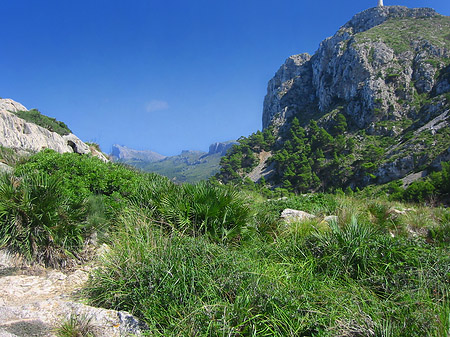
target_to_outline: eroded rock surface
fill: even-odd
[[[30,123],[16,116],[13,112],[29,110],[22,105],[10,99],[0,99],[0,145],[8,148],[17,149],[23,151],[38,152],[44,149],[51,149],[60,153],[73,152],[81,154],[92,154],[104,161],[109,161],[101,152],[93,152],[90,147],[73,134],[70,134],[62,136],[55,132],[50,131],[33,123]]]
[[[365,128],[380,117],[373,112],[388,110],[394,115],[390,118],[400,118],[411,112],[414,107],[407,103],[413,99],[410,87],[419,94],[428,93],[434,90],[439,93],[445,92],[449,86],[447,77],[438,78],[437,73],[446,63],[429,61],[435,59],[445,59],[450,57],[449,50],[424,39],[405,41],[408,45],[399,47],[394,44],[373,37],[369,31],[389,20],[419,20],[441,16],[431,8],[419,8],[411,9],[400,6],[387,6],[369,9],[357,14],[331,37],[324,40],[314,55],[302,54],[289,57],[269,82],[263,110],[263,128],[273,125],[281,126],[295,116],[307,122],[311,119],[316,119],[338,108],[348,116],[356,127]]]
[[[70,272],[64,272],[34,267],[27,267],[19,266],[6,252],[0,251],[0,337],[27,337],[31,336],[54,337],[56,328],[71,317],[89,321],[89,325],[97,337],[140,336],[145,326],[134,317],[126,312],[96,308],[83,304],[78,294],[83,285],[88,279],[89,268],[83,267]]]

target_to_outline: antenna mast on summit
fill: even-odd
[[[378,7],[383,7],[383,0],[378,0]]]

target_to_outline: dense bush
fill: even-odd
[[[76,251],[80,249],[83,243],[83,236],[85,231],[84,224],[78,221],[81,205],[71,207],[60,188],[60,180],[56,177],[50,176],[44,173],[35,173],[37,174],[17,176],[6,174],[0,175],[0,241],[2,246],[15,253],[19,253],[28,260],[40,262],[53,266],[58,266],[65,263],[66,258]]]
[[[231,186],[214,185],[207,182],[202,182],[195,185],[186,184],[180,185],[175,185],[166,178],[154,176],[147,180],[143,179],[133,200],[139,207],[150,210],[150,217],[179,231],[195,236],[206,234],[212,240],[219,242],[237,240],[243,229],[247,224],[251,214],[248,202],[241,192]]]
[[[418,180],[413,182],[405,189],[400,188],[393,183],[389,185],[392,200],[403,200],[417,202],[427,202],[434,198],[440,200],[447,201],[450,197],[450,162],[441,162],[442,167],[441,171],[432,172],[429,176],[422,180]]]
[[[16,174],[33,174],[38,172],[42,172],[60,179],[61,189],[65,197],[72,203],[76,204],[82,202],[93,194],[102,195],[107,197],[106,201],[112,205],[116,202],[133,194],[139,182],[140,174],[124,166],[111,163],[105,163],[97,158],[89,156],[85,156],[73,153],[66,153],[60,154],[51,150],[44,150],[32,156],[25,162],[16,166]]]

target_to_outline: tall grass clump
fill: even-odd
[[[116,309],[127,310],[144,319],[154,332],[161,335],[169,335],[175,331],[182,331],[182,335],[206,335],[213,324],[217,324],[217,317],[227,311],[228,303],[235,299],[239,290],[249,277],[245,261],[236,254],[221,247],[210,243],[203,238],[193,238],[176,232],[166,235],[164,230],[144,218],[135,214],[129,214],[122,218],[123,226],[116,235],[112,249],[101,258],[101,267],[94,272],[87,291],[94,304]]]
[[[322,282],[318,281],[314,284],[310,270],[302,268],[304,264],[290,265],[269,260],[257,254],[227,246],[211,243],[207,236],[193,237],[174,231],[169,234],[162,228],[143,216],[132,212],[121,219],[123,225],[113,240],[114,244],[101,258],[99,268],[94,271],[86,292],[92,304],[131,312],[145,321],[149,327],[152,336],[306,336],[323,330],[330,321],[326,314],[316,314],[317,307],[310,298]],[[269,256],[272,248],[260,247]]]
[[[68,256],[82,246],[83,240],[83,224],[77,222],[75,209],[70,209],[67,200],[61,192],[59,179],[42,173],[17,176],[9,174],[0,175],[0,238],[1,246],[6,248],[12,252],[20,254],[30,261],[40,262],[52,266],[58,266],[65,261]]]

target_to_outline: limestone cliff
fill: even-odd
[[[388,6],[369,9],[356,15],[333,36],[323,41],[314,55],[302,54],[289,57],[269,83],[263,110],[263,128],[273,125],[281,126],[295,116],[305,123],[312,119],[317,119],[333,111],[337,108],[346,114],[353,126],[359,128],[366,128],[372,123],[385,119],[398,120],[418,112],[416,101],[422,94],[433,93],[439,94],[449,90],[448,78],[439,77],[442,71],[448,71],[449,47],[450,42],[449,25],[449,18],[439,15],[432,9],[426,8],[410,9],[399,6]]]
[[[263,110],[263,129],[273,127],[279,138],[278,146],[283,143],[284,131],[288,130],[294,117],[298,119],[301,126],[308,128],[310,120],[316,120],[319,126],[332,133],[337,115],[344,116],[348,126],[345,133],[346,140],[352,138],[361,151],[353,153],[351,159],[346,158],[349,169],[353,169],[353,177],[345,181],[352,186],[359,186],[371,183],[385,183],[425,169],[437,169],[442,161],[450,160],[450,141],[448,134],[450,99],[450,17],[440,15],[430,8],[411,9],[400,6],[372,8],[357,14],[331,37],[323,41],[314,55],[302,54],[290,56],[269,82]],[[373,136],[381,154],[371,162],[376,167],[370,174],[358,172],[358,164],[366,160],[361,149],[371,143],[365,135]],[[316,172],[320,179],[327,180],[325,172]]]
[[[230,148],[234,145],[238,144],[238,142],[234,141],[228,141],[226,142],[217,142],[210,145],[209,148],[208,154],[211,155],[216,154],[225,155]]]
[[[21,151],[32,152],[37,152],[47,148],[54,150],[60,153],[71,152],[86,154],[90,153],[104,161],[108,160],[103,154],[83,142],[72,133],[62,136],[55,132],[50,131],[33,123],[28,122],[16,116],[15,112],[28,110],[24,106],[10,99],[0,99],[0,145],[4,147],[11,148]]]

